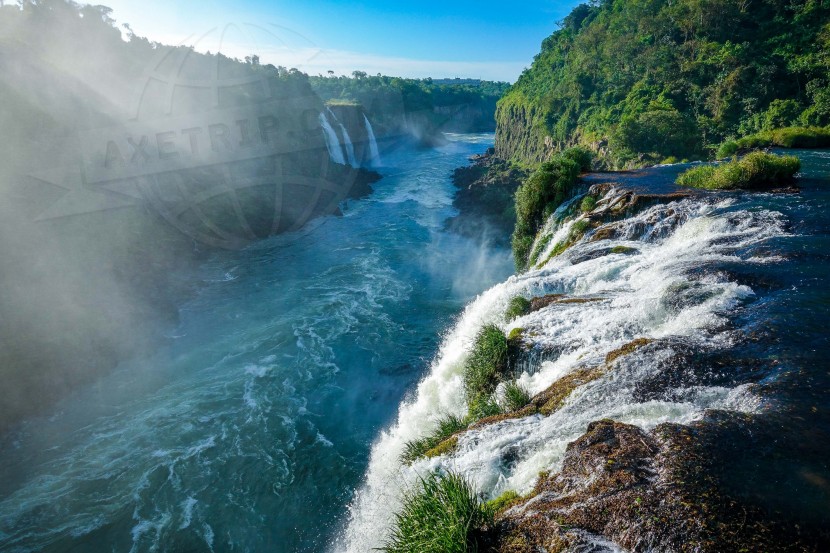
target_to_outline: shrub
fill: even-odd
[[[406,443],[404,450],[401,456],[401,462],[409,464],[418,459],[425,456],[427,452],[433,449],[455,433],[468,427],[463,420],[450,414],[439,419],[437,429],[431,434],[425,437],[415,440]]]
[[[786,127],[797,121],[803,108],[795,100],[789,99],[785,100],[777,99],[771,102],[768,109],[764,112],[762,121],[763,129],[767,130]]]
[[[593,157],[593,153],[588,149],[584,147],[577,146],[566,149],[561,154],[562,157],[569,159],[577,163],[579,170],[583,172],[591,171],[591,165]]]
[[[511,299],[505,314],[505,318],[509,321],[514,319],[527,313],[531,306],[531,302],[525,298],[520,296],[516,296]]]
[[[524,388],[520,386],[517,382],[513,381],[506,385],[504,391],[504,401],[503,410],[506,412],[510,412],[518,410],[529,404],[532,398],[529,392]]]
[[[694,121],[674,109],[660,109],[643,112],[636,117],[628,116],[623,118],[618,128],[612,137],[612,142],[619,148],[632,152],[653,153],[658,155],[661,159],[670,156],[686,157],[695,153],[699,148],[699,133]]]
[[[449,473],[445,475],[433,474],[421,480],[418,489],[404,495],[402,510],[395,517],[391,537],[381,550],[390,553],[462,553],[478,551],[483,548],[482,532],[493,523],[493,510],[480,503],[472,486],[460,475]]]
[[[754,152],[742,158],[716,166],[703,166],[690,169],[680,175],[677,180],[679,185],[710,189],[746,189],[765,188],[791,181],[800,168],[800,162],[796,156],[778,156],[761,152]]]

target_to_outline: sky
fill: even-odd
[[[111,15],[118,24],[128,23],[136,34],[162,43],[194,45],[200,51],[221,52],[232,57],[258,54],[262,62],[297,68],[309,74],[349,74],[356,70],[387,75],[422,78],[478,78],[513,82],[539,51],[541,41],[552,33],[579,0],[523,0],[517,5],[509,1],[370,0],[353,2],[338,0],[240,0],[232,3],[210,0],[101,0],[114,10]]]

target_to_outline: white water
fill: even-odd
[[[324,132],[325,139],[330,158],[333,162],[346,165],[346,162],[340,145],[339,138],[329,122],[325,113],[319,113],[319,120]]]
[[[380,157],[377,143],[371,123],[365,113],[363,116],[369,141],[370,153],[370,166],[377,167],[381,166],[382,164]]]
[[[343,138],[349,164],[353,167],[357,167],[358,165],[355,156],[354,147],[349,134],[348,134],[347,130],[343,124],[339,123],[342,132]]]
[[[636,401],[633,393],[637,384],[665,369],[676,343],[692,344],[698,349],[728,348],[732,339],[723,326],[726,314],[754,295],[752,290],[717,272],[697,277],[690,276],[690,270],[726,260],[741,264],[754,263],[753,258],[742,259],[736,255],[737,249],[785,234],[779,213],[764,211],[729,211],[731,202],[711,205],[699,200],[684,200],[654,207],[619,223],[618,239],[589,242],[589,236],[539,268],[496,285],[468,305],[455,327],[447,334],[429,372],[412,397],[401,405],[396,423],[379,437],[374,445],[365,481],[350,507],[350,521],[336,551],[365,552],[383,545],[402,493],[417,481],[417,477],[438,469],[460,471],[489,498],[507,489],[528,493],[541,470],[558,470],[567,444],[582,435],[590,422],[607,417],[649,429],[663,422],[689,422],[699,417],[705,408],[721,408],[753,412],[760,402],[743,387],[732,388],[696,386],[675,390],[675,400]],[[559,351],[559,355],[519,375],[519,382],[535,394],[578,367],[601,365],[609,352],[639,337],[671,339],[671,342],[657,342],[621,358],[609,374],[574,391],[560,410],[547,418],[540,415],[505,421],[463,434],[455,453],[402,466],[398,460],[406,442],[428,434],[442,414],[464,415],[466,408],[462,385],[462,367],[476,333],[487,323],[499,324],[506,332],[521,326],[534,342]],[[602,299],[594,303],[553,305],[507,324],[502,316],[513,296],[533,297],[554,292]],[[615,246],[637,248],[637,254],[610,254],[576,263],[579,258]]]

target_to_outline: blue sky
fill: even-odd
[[[526,0],[520,3],[466,0],[453,2],[431,0],[386,2],[375,0],[352,2],[337,0],[243,0],[232,4],[207,0],[102,0],[114,10],[112,15],[118,23],[129,23],[137,34],[168,44],[195,44],[198,50],[220,51],[235,58],[258,52],[263,62],[298,68],[312,74],[333,70],[338,74],[347,74],[354,70],[410,77],[466,77],[513,81],[538,51],[542,40],[555,29],[557,24],[578,2],[574,0]]]

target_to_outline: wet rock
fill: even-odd
[[[721,440],[729,436],[746,447],[753,430],[765,426],[753,416],[722,412],[710,412],[705,420],[690,425],[664,424],[647,433],[637,427],[609,420],[591,422],[585,434],[568,446],[561,471],[554,475],[541,475],[533,492],[520,503],[500,514],[494,531],[493,550],[502,553],[520,553],[536,551],[581,551],[589,536],[599,536],[632,552],[658,551],[692,553],[758,551],[827,551],[830,533],[819,526],[806,527],[790,519],[786,513],[773,511],[752,498],[737,493],[724,483],[731,474],[722,468],[729,465],[723,455],[734,455],[731,447],[721,447]]]

